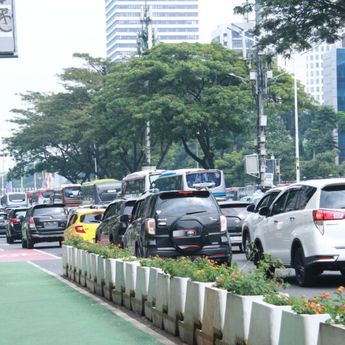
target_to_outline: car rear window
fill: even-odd
[[[87,214],[80,216],[80,220],[81,222],[86,224],[99,223],[101,219],[102,214],[100,213],[97,213],[93,214]]]
[[[26,210],[22,210],[20,211],[15,211],[13,214],[13,218],[16,218],[21,216],[25,216],[26,212]]]
[[[324,187],[321,191],[320,204],[321,209],[322,208],[332,208],[341,209],[345,208],[345,185],[333,185],[331,186]]]
[[[35,208],[33,212],[33,216],[54,215],[59,216],[66,215],[64,207],[41,207],[39,208]]]
[[[9,201],[12,202],[22,202],[26,200],[26,194],[24,193],[19,193],[15,194],[9,194]]]
[[[244,219],[247,214],[249,213],[247,210],[247,204],[246,206],[240,205],[242,206],[237,205],[231,206],[222,205],[224,206],[221,206],[221,210],[224,215],[230,217],[238,217],[242,219]]]
[[[158,203],[156,207],[156,211],[160,217],[169,216],[173,215],[174,216],[178,215],[204,213],[219,213],[218,207],[214,199],[210,196],[209,192],[195,192],[191,193],[181,192],[175,193],[163,193],[158,199]]]

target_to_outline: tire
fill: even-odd
[[[145,251],[144,257],[147,258],[151,257],[152,255],[152,250],[148,247],[147,246],[145,250],[144,253]]]
[[[26,243],[27,241],[27,249],[33,249],[34,245],[34,244],[31,238],[28,237]]]
[[[15,241],[11,238],[13,237],[10,237],[6,236],[6,242],[9,244],[13,244],[14,242]]]
[[[24,239],[22,239],[22,248],[27,248],[27,241]]]
[[[254,244],[253,253],[252,252],[253,261],[255,266],[258,267],[260,262],[263,258],[264,257],[264,253],[262,245],[260,242],[258,242]]]
[[[243,236],[243,244],[242,244],[246,258],[248,261],[252,261],[253,259],[252,254],[253,256],[252,249],[252,245],[250,237],[250,234],[246,231]]]
[[[294,265],[296,278],[298,285],[302,287],[306,287],[312,285],[316,275],[313,270],[309,267],[305,265],[305,259],[304,252],[302,247],[299,247],[295,250],[294,255]]]

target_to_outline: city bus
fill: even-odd
[[[77,207],[81,205],[82,204],[81,193],[81,185],[79,184],[65,184],[67,185],[63,185],[60,187],[55,189],[50,198],[50,203],[54,204],[59,203],[63,203],[67,207]]]
[[[222,170],[216,169],[206,169],[193,168],[189,169],[181,169],[166,171],[160,174],[160,175],[153,183],[152,187],[161,190],[159,191],[180,190],[193,190],[203,188],[207,188],[217,200],[225,200],[226,194],[224,174]]]
[[[165,170],[159,170],[152,169],[148,170],[144,170],[132,173],[123,178],[121,182],[121,195],[124,197],[135,198],[148,191],[152,188],[152,184],[160,175]]]
[[[27,207],[28,205],[28,198],[26,193],[24,192],[11,192],[4,194],[1,198],[1,206],[8,209],[12,208],[23,207]]]
[[[108,204],[115,199],[121,191],[121,181],[114,179],[101,179],[87,182],[86,182],[81,185],[81,191],[82,203],[83,205],[100,204]]]
[[[31,198],[31,203],[32,205],[43,204],[48,204],[50,203],[50,199],[54,192],[54,190],[52,189],[38,189],[33,192]]]

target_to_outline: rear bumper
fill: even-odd
[[[35,242],[48,242],[63,241],[64,239],[64,234],[63,232],[60,234],[43,234],[45,235],[39,234],[30,234],[31,239]]]
[[[315,267],[325,270],[337,271],[345,269],[345,260],[338,260],[339,256],[340,255],[323,255],[321,256],[312,256],[305,258],[306,264],[309,267]]]
[[[229,258],[232,254],[230,246],[226,245],[214,245],[212,246],[205,246],[200,249],[196,251],[188,252],[190,251],[184,251],[178,250],[173,247],[159,248],[153,247],[149,247],[151,255],[154,256],[174,258],[185,256],[195,258],[200,257],[204,257],[221,262],[227,262]]]

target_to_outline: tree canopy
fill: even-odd
[[[324,0],[320,1],[308,0],[255,0],[261,7],[261,16],[262,20],[259,26],[256,27],[256,33],[261,32],[260,45],[262,47],[272,46],[277,53],[282,53],[288,55],[294,50],[303,51],[309,49],[314,45],[322,42],[333,43],[341,37],[343,27],[345,18],[345,0]],[[235,11],[239,13],[253,12],[255,5],[255,1],[248,1],[242,6],[236,7]]]

